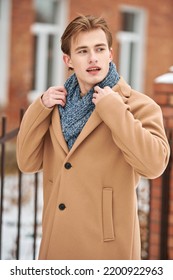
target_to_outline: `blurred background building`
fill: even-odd
[[[10,125],[14,126],[17,121],[19,113],[19,108],[25,107],[51,85],[55,85],[62,84],[66,76],[66,70],[63,63],[60,47],[60,38],[68,22],[80,14],[93,14],[99,16],[103,16],[106,20],[112,32],[114,40],[114,61],[119,72],[134,89],[141,91],[148,95],[152,96],[153,86],[153,80],[159,75],[166,72],[173,63],[173,0],[167,0],[91,0],[89,1],[83,0],[0,0],[0,91],[0,114],[6,113],[10,119]]]

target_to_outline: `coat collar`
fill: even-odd
[[[54,133],[55,136],[57,140],[66,154],[66,155],[70,156],[84,140],[95,128],[102,122],[102,120],[96,111],[94,110],[89,119],[82,130],[75,142],[70,151],[69,150],[66,142],[63,135],[61,127],[60,116],[58,111],[57,106],[56,106],[53,111],[52,118],[52,125]],[[117,84],[113,87],[113,90],[119,93],[122,97],[125,103],[126,103],[128,99],[130,96],[131,91],[131,87],[127,84],[123,78],[121,77]]]
[[[128,98],[129,98],[131,93],[131,88],[126,82],[123,78],[124,77],[120,77],[120,80],[118,82],[112,89],[120,94],[125,101],[127,97]]]

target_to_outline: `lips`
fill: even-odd
[[[85,71],[89,72],[93,72],[100,71],[102,69],[99,67],[90,67]]]

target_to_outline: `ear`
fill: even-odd
[[[113,59],[113,50],[114,49],[110,48],[110,56],[109,54],[110,58],[110,63]]]
[[[67,68],[73,69],[73,67],[70,56],[66,54],[63,54],[63,59],[64,63],[69,67]]]

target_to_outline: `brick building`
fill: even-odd
[[[6,112],[9,116],[11,125],[15,124],[18,117],[18,112],[20,107],[26,107],[28,103],[45,90],[48,86],[63,83],[65,75],[65,71],[61,56],[60,45],[60,37],[67,23],[80,13],[87,14],[102,15],[107,21],[113,34],[114,40],[114,60],[120,73],[134,88],[143,92],[148,95],[152,96],[152,87],[154,78],[167,70],[173,63],[173,0],[158,1],[156,0],[151,1],[139,0],[101,0],[97,1],[93,0],[88,1],[80,0],[1,0],[0,3],[0,36],[1,40],[0,49],[0,113]]]
[[[154,90],[154,98],[161,107],[163,113],[165,129],[166,129],[171,149],[171,154],[170,158],[169,163],[163,175],[158,178],[151,181],[150,205],[149,234],[149,259],[173,259],[173,172],[172,155],[173,147],[172,143],[173,137],[173,76],[172,66],[169,72],[160,76],[155,79],[153,88]]]

